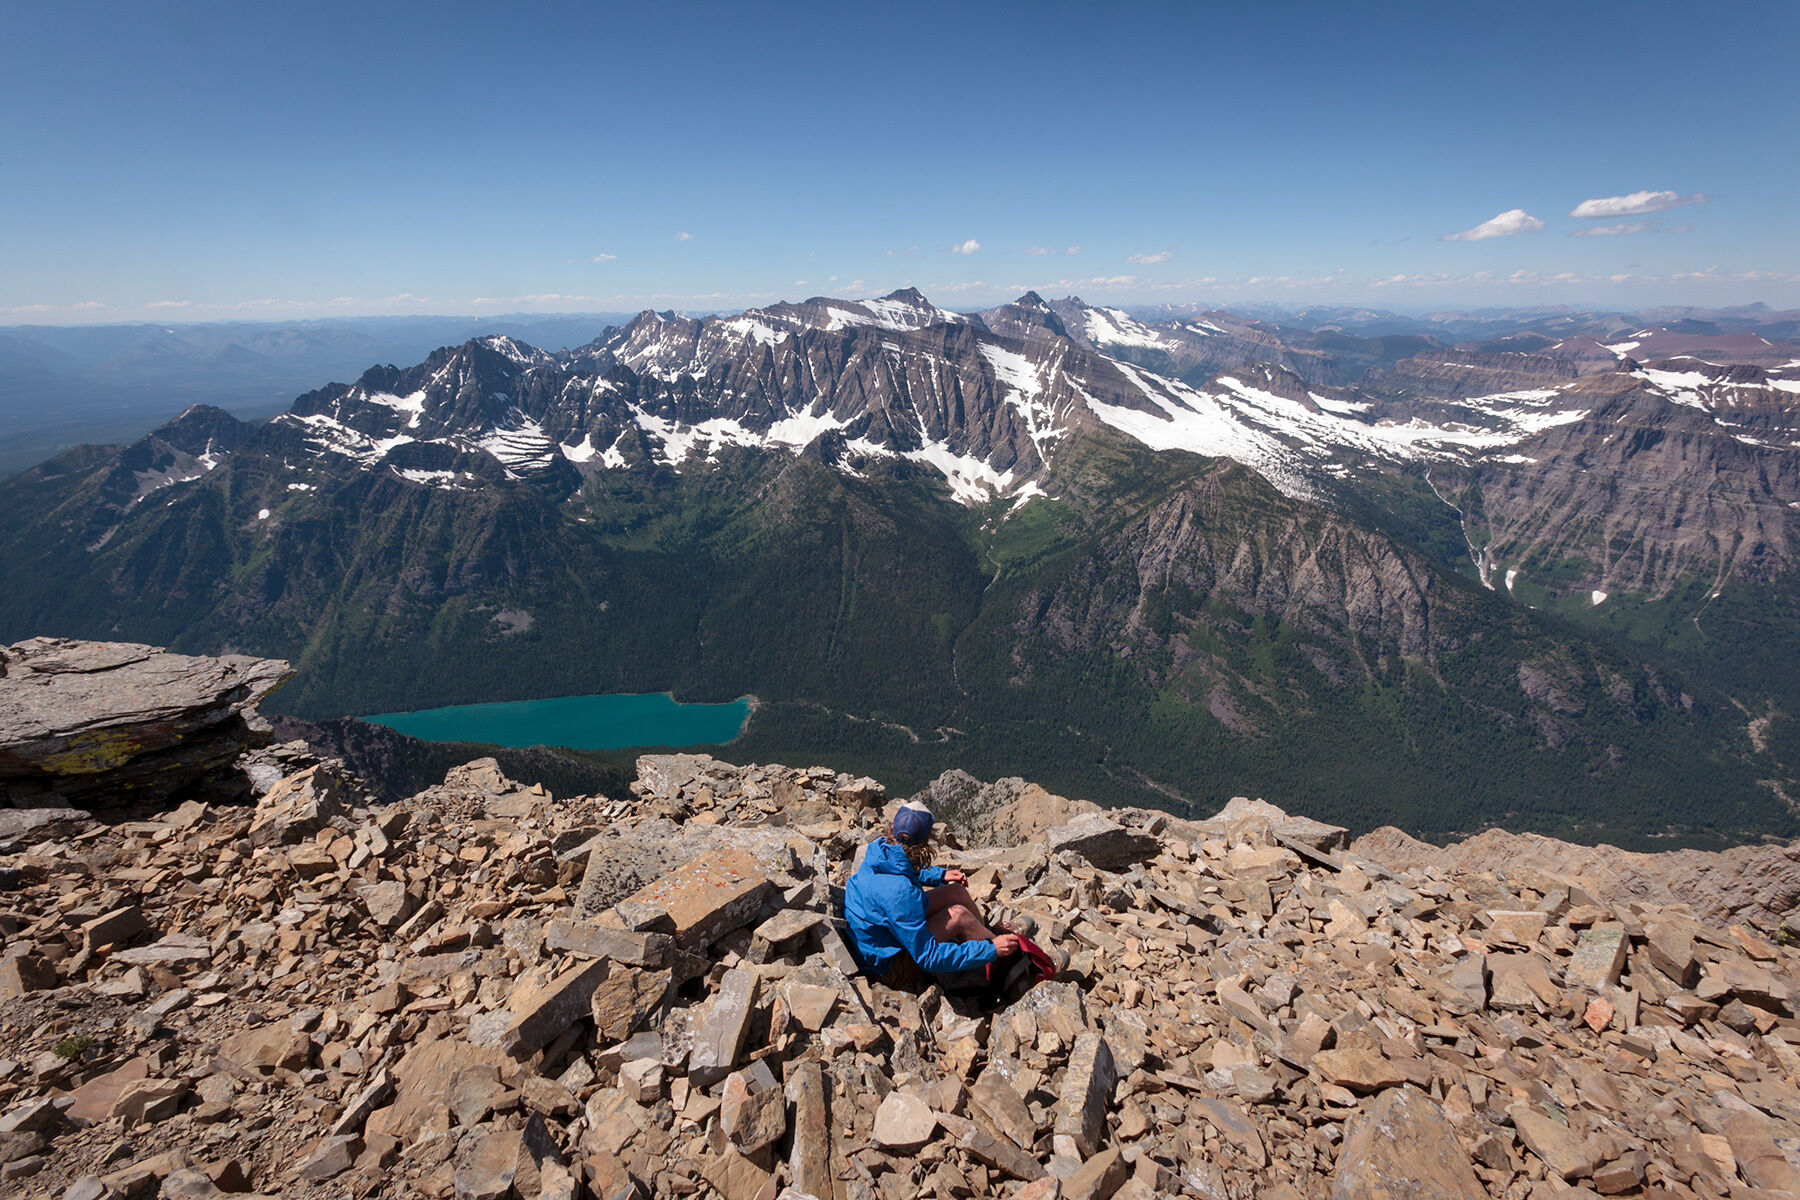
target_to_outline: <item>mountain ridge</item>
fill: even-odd
[[[645,313],[556,355],[498,336],[312,391],[264,426],[193,410],[168,431],[111,456],[81,451],[6,483],[0,546],[20,584],[0,600],[0,633],[125,632],[189,649],[248,647],[293,656],[302,676],[283,699],[298,716],[334,716],[492,698],[678,689],[697,698],[756,693],[767,758],[805,735],[861,747],[872,766],[900,752],[874,732],[890,725],[965,730],[961,753],[972,766],[1011,774],[1029,753],[1119,800],[1194,795],[1215,765],[1351,806],[1374,785],[1335,779],[1321,754],[1342,752],[1330,725],[1380,747],[1395,803],[1439,832],[1505,813],[1550,830],[1659,769],[1666,777],[1621,836],[1743,837],[1791,819],[1784,721],[1759,742],[1729,678],[1687,679],[1691,668],[1532,614],[1587,584],[1583,533],[1560,540],[1530,515],[1565,508],[1564,524],[1606,519],[1620,488],[1513,487],[1563,453],[1581,462],[1607,394],[1629,400],[1616,415],[1653,431],[1674,419],[1711,468],[1683,476],[1676,439],[1669,455],[1667,514],[1639,511],[1634,538],[1675,586],[1747,520],[1769,526],[1793,487],[1784,369],[1641,363],[1572,368],[1558,386],[1467,396],[1423,370],[1387,394],[1311,383],[1277,363],[1235,367],[1199,386],[1158,374],[1066,336],[1080,312],[1031,295],[989,314],[948,314],[911,291],[867,301],[812,300],[704,320]],[[1784,529],[1766,528],[1729,571],[1730,588],[1781,575],[1791,554]],[[1723,779],[1726,800],[1709,816],[1679,799],[1703,763]],[[1493,385],[1544,383],[1530,355],[1484,357]],[[1428,812],[1434,770],[1469,795]],[[1749,484],[1741,499],[1708,495],[1723,471]],[[1499,754],[1506,781],[1486,788],[1482,754]],[[1665,528],[1680,519],[1693,548],[1676,555]],[[496,625],[493,613],[532,614],[529,631]],[[1612,612],[1599,600],[1568,609],[1567,620]],[[1653,445],[1610,466],[1626,475]]]

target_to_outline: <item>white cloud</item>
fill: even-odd
[[[1052,281],[1040,280],[1010,284],[1008,290],[1016,293],[1026,290],[1075,292],[1093,291],[1103,289],[1114,290],[1131,287],[1140,283],[1139,277],[1134,275],[1119,275],[1083,278],[1064,278]]]
[[[1708,202],[1708,196],[1698,193],[1684,197],[1672,190],[1634,192],[1627,195],[1586,199],[1569,212],[1570,217],[1596,219],[1647,214],[1683,206]]]
[[[1572,237],[1600,237],[1621,236],[1658,231],[1659,223],[1655,221],[1639,221],[1592,227],[1573,231],[1568,235]]]
[[[1072,245],[1066,249],[1065,254],[1070,256],[1079,255],[1082,251],[1082,247],[1078,245]]]
[[[1513,209],[1501,213],[1488,221],[1462,232],[1444,235],[1440,241],[1477,241],[1542,232],[1546,226],[1544,222],[1521,209]]]
[[[18,316],[34,316],[92,312],[108,309],[112,306],[96,300],[89,300],[72,304],[62,305],[43,303],[29,304],[0,309],[0,313]]]
[[[976,239],[970,238],[961,243],[948,248],[950,253],[964,255],[972,255],[978,252],[980,248],[980,244]]]
[[[689,241],[693,239],[693,235],[691,233],[684,231],[676,233],[676,240],[681,241]]]
[[[592,256],[587,260],[592,263],[599,263],[615,261],[618,255],[607,253],[600,253]]]
[[[557,293],[541,293],[506,297],[477,297],[467,301],[467,305],[485,307],[532,306],[598,303],[600,298],[583,295],[572,295]]]
[[[893,257],[916,257],[919,252],[919,246],[915,244],[902,249],[890,249],[885,251],[886,256]]]
[[[1052,254],[1054,252],[1047,248],[1039,246],[1028,247],[1025,253],[1034,256],[1044,256]]]
[[[192,301],[186,300],[163,300],[149,303],[146,307],[150,309],[170,309],[191,307]]]
[[[1163,250],[1155,253],[1141,253],[1128,256],[1126,261],[1133,264],[1150,265],[1165,263],[1173,260],[1176,256],[1177,247],[1171,246]]]

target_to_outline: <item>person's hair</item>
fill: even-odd
[[[891,831],[882,835],[881,839],[899,847],[916,870],[922,870],[932,865],[933,859],[932,845],[929,839],[921,843],[913,844],[901,841],[892,835]]]

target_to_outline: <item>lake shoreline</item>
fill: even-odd
[[[726,702],[682,702],[670,691],[653,693],[615,693],[455,705],[422,710],[368,714],[357,719],[425,741],[474,743],[521,749],[538,746],[593,752],[608,752],[643,747],[726,747],[742,738],[763,701],[751,693]]]

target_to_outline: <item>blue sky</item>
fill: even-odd
[[[1032,289],[1114,303],[1364,303],[1409,310],[1486,305],[1800,304],[1800,102],[1791,82],[1800,4],[1073,5],[91,4],[7,0],[0,69],[0,323],[739,307],[817,294],[872,295],[911,283],[947,307],[976,307]],[[1609,216],[1569,215],[1590,200]]]

